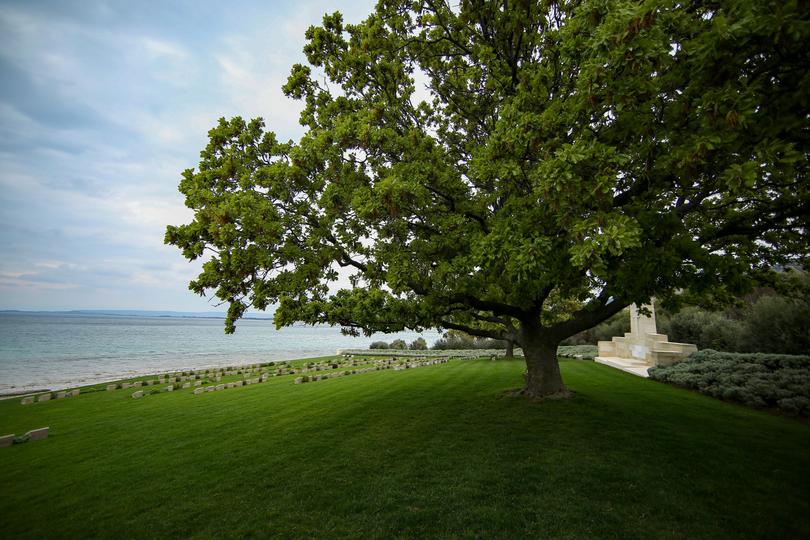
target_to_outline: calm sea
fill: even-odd
[[[112,316],[34,313],[0,313],[0,394],[36,388],[57,389],[131,376],[177,370],[330,355],[338,348],[366,348],[374,340],[404,339],[409,343],[421,335],[413,332],[355,338],[341,335],[339,328],[324,326],[294,326],[277,331],[271,320],[240,320],[235,335],[224,334],[222,319]],[[421,334],[431,344],[440,337],[438,332],[432,331]]]

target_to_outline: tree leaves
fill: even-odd
[[[464,2],[456,9],[441,1],[385,1],[361,24],[346,24],[337,12],[307,31],[307,65],[294,65],[283,92],[305,103],[300,122],[308,129],[300,141],[281,143],[261,120],[223,119],[212,129],[198,169],[185,171],[179,186],[195,216],[191,224],[167,227],[166,241],[181,248],[187,258],[211,257],[191,289],[230,302],[228,330],[248,305],[258,309],[277,304],[276,325],[302,321],[344,325],[348,332],[384,331],[451,324],[490,337],[516,337],[522,327],[539,327],[558,338],[599,322],[631,302],[643,302],[653,295],[673,303],[678,290],[711,296],[713,290],[743,291],[763,267],[805,259],[810,199],[807,180],[810,106],[808,7],[801,2],[693,4],[669,1],[589,0],[573,2]],[[427,81],[428,100],[415,99],[416,76]],[[336,285],[341,267],[355,288]]]

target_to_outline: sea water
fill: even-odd
[[[140,317],[43,313],[0,313],[0,394],[12,393],[35,388],[59,389],[128,377],[193,368],[200,368],[332,355],[337,348],[367,348],[372,341],[402,339],[409,343],[421,336],[430,344],[440,337],[437,331],[428,331],[421,334],[410,332],[356,338],[342,335],[338,327],[298,325],[277,330],[271,320],[249,319],[238,321],[236,334],[224,334],[224,320],[215,318]]]

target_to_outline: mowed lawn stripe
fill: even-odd
[[[297,385],[289,375],[265,383],[195,396],[188,389],[132,400],[126,391],[100,392],[58,402],[21,406],[18,401],[0,403],[0,427],[17,432],[50,424],[50,439],[0,450],[0,516],[8,534],[15,537],[55,536],[312,537],[490,537],[543,536],[566,537],[797,537],[808,534],[809,427],[805,423],[739,407],[640,378],[587,361],[562,361],[563,376],[576,395],[572,400],[533,403],[503,394],[520,385],[524,367],[521,361],[458,360],[447,364],[400,371],[381,371]]]

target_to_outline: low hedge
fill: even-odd
[[[558,347],[557,355],[561,357],[572,358],[593,359],[598,353],[598,348],[594,345],[564,345]]]
[[[717,398],[739,402],[749,406],[758,408],[773,407],[792,415],[810,416],[810,356],[786,355],[759,353],[730,353],[705,349],[691,355],[685,361],[666,367],[650,368],[649,373],[651,379],[692,389]]]

